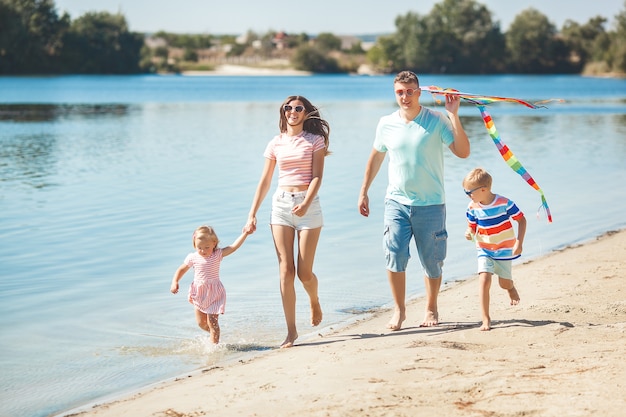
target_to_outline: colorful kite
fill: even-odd
[[[453,94],[477,106],[480,112],[486,128],[493,141],[507,165],[517,173],[531,186],[540,193],[542,203],[538,210],[544,209],[549,223],[552,223],[552,216],[543,191],[532,177],[523,166],[507,145],[503,143],[492,119],[486,109],[486,105],[496,102],[508,102],[520,104],[533,109],[545,107],[539,105],[553,100],[547,100],[533,104],[519,99],[493,96],[485,96],[460,92],[453,89],[443,89],[433,86],[419,88],[423,91],[429,92],[434,95],[438,94],[441,95]]]

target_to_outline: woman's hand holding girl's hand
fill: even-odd
[[[256,217],[253,216],[248,218],[248,221],[244,227],[242,231],[243,233],[250,234],[254,233],[256,230]]]

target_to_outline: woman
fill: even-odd
[[[287,328],[287,336],[280,348],[292,347],[298,336],[296,325],[296,303],[295,280],[296,273],[308,295],[310,300],[312,326],[317,326],[322,320],[322,311],[318,296],[318,281],[313,269],[315,253],[323,223],[322,213],[318,195],[323,175],[325,157],[328,153],[330,127],[328,123],[320,117],[318,109],[302,96],[289,96],[280,107],[279,125],[280,133],[269,142],[264,152],[265,162],[261,177],[255,193],[247,223],[244,229],[247,233],[253,233],[256,229],[256,214],[270,187],[275,167],[278,166],[279,175],[277,189],[273,196],[270,224],[279,264],[280,286],[283,307]],[[297,235],[297,266],[293,254]]]

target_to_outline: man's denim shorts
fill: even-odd
[[[405,272],[410,256],[409,244],[413,236],[422,267],[427,277],[432,278],[438,278],[442,276],[442,268],[447,250],[447,231],[445,227],[446,215],[445,205],[417,206],[406,206],[388,198],[385,202],[383,245],[386,259],[386,269],[392,272]]]
[[[270,224],[275,225],[289,226],[297,230],[315,229],[323,226],[323,219],[319,196],[315,196],[305,215],[300,217],[292,213],[292,210],[295,205],[302,203],[306,195],[307,191],[297,192],[289,192],[278,189],[274,194],[272,198],[272,206]]]

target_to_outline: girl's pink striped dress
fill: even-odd
[[[194,279],[190,286],[188,299],[198,310],[206,314],[224,314],[225,310],[226,296],[225,289],[219,277],[219,270],[222,258],[222,249],[216,248],[210,256],[205,258],[196,252],[188,254],[185,259],[184,263],[194,269]]]

